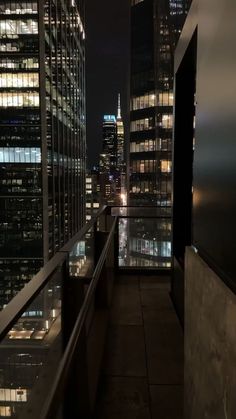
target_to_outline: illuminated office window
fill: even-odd
[[[163,114],[162,116],[162,120],[161,125],[163,128],[172,128],[173,124],[173,115],[167,114]]]
[[[140,119],[140,120],[131,121],[131,132],[147,130],[155,128],[154,127],[154,119],[153,117],[149,117],[149,118]]]
[[[0,88],[6,88],[13,87],[17,88],[26,87],[39,87],[39,77],[38,73],[0,73]]]
[[[161,106],[173,106],[173,93],[171,92],[163,92],[158,94],[158,105]]]
[[[166,173],[171,173],[171,170],[172,164],[170,160],[161,160],[161,172]]]
[[[18,92],[20,93],[14,92],[0,92],[0,107],[39,107],[39,93],[35,92]]]
[[[40,163],[41,161],[41,152],[40,148],[22,147],[0,147],[0,163]]]
[[[4,4],[0,4],[0,14],[4,14],[8,15],[13,14],[36,14],[37,12],[37,2],[28,2],[18,1],[16,2],[6,1],[2,3]]]
[[[34,69],[38,69],[39,67],[39,62],[38,58],[34,57],[34,58],[14,57],[10,58],[6,57],[1,57],[0,60],[0,68],[11,69],[15,69],[20,70],[25,69],[29,70]],[[0,44],[0,48],[1,50],[1,46]]]
[[[134,160],[132,163],[132,172],[135,173],[151,173],[155,171],[156,169],[156,161],[154,160]]]
[[[131,142],[130,145],[130,152],[135,152],[133,153],[142,152],[146,152],[155,151],[156,149],[155,140],[143,140],[145,141],[137,142]]]
[[[3,35],[27,35],[38,34],[38,24],[37,20],[30,19],[20,20],[4,19],[6,20],[0,20],[0,36]]]
[[[144,95],[135,97],[131,99],[131,109],[134,110],[142,109],[152,107],[156,106],[155,105],[156,100],[155,99],[156,97],[153,91]]]

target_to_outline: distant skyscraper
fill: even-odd
[[[117,122],[117,162],[118,170],[124,163],[124,126],[121,114],[121,108],[120,97],[120,93],[118,96],[118,103]]]
[[[103,172],[110,172],[115,170],[117,165],[117,124],[115,115],[104,115],[103,120],[103,129],[102,133],[103,137],[102,148],[102,152],[100,156],[100,170]]]
[[[130,128],[130,170],[131,170],[129,191],[130,203],[137,205],[148,205],[167,206],[171,204],[172,141],[173,109],[173,61],[175,45],[184,22],[189,4],[189,0],[133,0],[131,12],[131,67]]]
[[[30,278],[35,271],[79,230],[85,219],[85,95],[84,68],[84,7],[83,0],[68,2],[47,0],[43,2],[25,0],[24,2],[16,1],[1,1],[0,10],[0,236],[0,306],[4,305]]]
[[[117,118],[113,115],[104,115],[103,122],[103,135],[102,152],[100,155],[99,169],[100,175],[99,174],[100,192],[100,204],[119,205],[126,201],[126,165],[124,159],[124,127],[121,115],[121,110],[120,95],[118,95],[118,105]]]

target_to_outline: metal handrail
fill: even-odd
[[[66,380],[70,371],[71,365],[81,332],[83,328],[94,294],[107,254],[108,250],[110,247],[117,221],[117,217],[115,217],[114,221],[105,245],[98,261],[89,286],[83,303],[66,348],[58,368],[56,376],[50,392],[47,398],[40,415],[40,419],[55,419],[55,408],[58,407],[58,402],[62,397],[66,384]]]
[[[45,286],[50,279],[51,276],[61,264],[65,261],[67,254],[71,251],[74,244],[82,239],[85,234],[91,229],[98,218],[106,210],[106,206],[103,206],[88,223],[86,223],[82,229],[70,239],[70,241],[47,262],[42,268],[25,286],[7,305],[0,314],[0,342],[5,337],[8,332],[24,312],[25,310]]]
[[[91,219],[90,221],[83,226],[81,230],[70,239],[60,250],[60,252],[65,252],[67,253],[71,251],[75,243],[81,240],[86,233],[91,229],[96,221],[99,217],[99,216],[103,214],[108,207],[107,206],[103,206]]]

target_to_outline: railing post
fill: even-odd
[[[84,326],[78,342],[67,385],[65,394],[63,412],[63,419],[71,418],[71,419],[80,417],[86,419],[90,417],[90,404],[89,397],[88,376],[87,353],[86,331]],[[71,277],[69,273],[69,258],[67,258],[64,268],[62,295],[62,326],[63,346],[66,347],[84,299],[84,285],[83,280],[76,277]]]
[[[111,302],[112,289],[114,280],[115,252],[116,242],[116,236],[115,231],[111,242],[110,247],[108,251],[107,256],[102,269],[96,292],[96,308],[108,308]],[[105,232],[99,231],[96,236],[95,244],[96,250],[96,262],[98,261],[101,253],[106,242],[109,232]],[[115,218],[112,218],[113,223]]]
[[[115,272],[118,272],[119,268],[119,221],[120,219],[121,218],[117,217],[117,221],[114,234],[114,241],[113,239],[114,245],[114,268]]]
[[[99,308],[103,307],[103,308],[107,307],[108,303],[107,284],[106,262],[105,261],[100,275],[100,277],[96,291],[96,307]],[[99,231],[96,233],[95,240],[95,264],[97,264],[108,236],[108,232],[104,231]]]

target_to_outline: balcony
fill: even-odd
[[[183,417],[183,334],[170,297],[171,250],[169,243],[164,246],[160,242],[170,243],[170,209],[105,207],[63,248],[59,251],[6,307],[0,314],[0,332],[1,336],[0,357],[0,417],[10,417],[26,419],[110,418],[150,418],[165,414],[166,419],[179,419]]]

